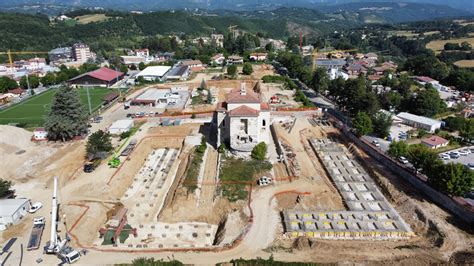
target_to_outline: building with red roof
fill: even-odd
[[[110,69],[111,68],[102,67],[102,68],[89,72],[80,75],[76,77],[69,80],[68,83],[72,85],[81,86],[95,86],[108,87],[114,84],[120,80],[122,80],[125,74],[121,72]]]
[[[247,90],[245,82],[241,82],[241,89],[234,90],[229,93],[225,102],[218,103],[217,111],[218,145],[222,143],[228,143],[231,149],[235,151],[246,152],[250,152],[258,143],[263,142],[269,144],[270,140],[270,109],[268,103],[262,103],[260,94],[252,90]]]
[[[436,149],[438,148],[447,146],[449,144],[449,140],[447,140],[441,137],[434,135],[429,137],[428,137],[421,140],[421,143],[425,145],[431,149]]]

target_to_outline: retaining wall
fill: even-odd
[[[402,166],[397,161],[386,155],[381,153],[377,150],[368,142],[360,139],[347,130],[342,130],[345,136],[347,137],[360,148],[402,178],[409,183],[419,191],[424,194],[424,196],[433,202],[444,208],[457,217],[472,226],[474,226],[474,211],[471,207],[460,205],[463,204],[459,198],[457,203],[454,199],[434,189],[423,180],[421,175],[415,175]]]

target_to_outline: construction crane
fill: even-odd
[[[230,31],[233,35],[233,38],[235,38],[236,32],[235,28],[239,27],[237,26],[239,25],[231,25],[228,27],[229,33]]]
[[[319,52],[318,48],[317,50],[316,48],[312,53],[312,69],[313,73],[316,69],[317,67],[317,56],[320,54],[335,54],[347,52],[353,52],[359,50],[357,49],[339,50],[335,50],[327,52]],[[339,54],[335,56],[338,58],[340,58]]]
[[[13,51],[9,50],[6,52],[0,52],[0,55],[8,55],[8,58],[10,66],[13,67],[13,59],[12,55],[16,55],[31,54],[47,54],[50,52],[40,51]]]
[[[59,204],[57,199],[58,181],[58,176],[54,177],[53,190],[52,204],[51,219],[51,225],[50,240],[46,244],[44,248],[44,253],[49,254],[54,254],[58,256],[62,261],[71,264],[80,259],[80,253],[71,247],[66,244],[70,240],[68,234],[62,241],[58,234],[57,228],[58,224],[58,210]]]

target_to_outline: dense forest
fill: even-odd
[[[230,25],[237,25],[239,30],[264,36],[279,38],[289,35],[288,27],[291,15],[284,12],[271,18],[260,16],[245,16],[233,15],[211,16],[181,11],[174,12],[168,11],[137,14],[114,12],[103,12],[110,18],[104,21],[85,24],[61,22],[51,22],[46,15],[32,15],[5,13],[0,13],[0,52],[8,49],[17,50],[48,50],[55,47],[69,45],[79,40],[86,42],[95,50],[110,49],[121,47],[132,47],[137,44],[142,37],[149,36],[174,34],[192,36],[210,35],[213,30],[219,33],[225,33]],[[341,22],[331,22],[319,23],[313,33],[325,34],[342,27]],[[291,22],[291,24],[309,28],[315,22],[311,20],[304,22],[304,17],[325,16],[314,10],[303,17],[295,18],[299,22]],[[86,12],[76,12],[68,15],[72,16],[88,13]]]

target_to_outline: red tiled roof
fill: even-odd
[[[90,76],[97,79],[108,82],[112,81],[118,77],[120,77],[124,75],[124,73],[117,71],[104,67],[101,68],[90,72],[88,72],[71,79],[70,81],[73,81],[77,79],[81,78],[85,76]]]
[[[430,82],[435,81],[435,80],[429,77],[425,76],[420,76],[416,78],[419,79],[417,80],[424,82]]]
[[[252,116],[258,116],[259,112],[259,111],[249,107],[245,105],[243,105],[239,107],[230,111],[229,114],[230,117],[237,117],[241,116],[245,117]]]
[[[227,100],[228,103],[260,103],[260,98],[258,94],[252,91],[248,90],[247,90],[245,95],[241,94],[240,89],[239,89],[231,91],[228,95]]]
[[[264,111],[269,110],[270,110],[269,104],[267,103],[261,103],[260,107],[261,105],[261,110],[266,110]]]
[[[87,73],[88,75],[98,79],[103,80],[109,82],[123,75],[124,73],[117,71],[104,67],[100,68],[100,69]]]
[[[20,95],[26,92],[24,91],[26,90],[24,90],[20,88],[15,88],[17,89],[8,90],[8,93],[17,94],[15,95]]]
[[[431,146],[435,146],[447,143],[449,141],[441,137],[435,135],[435,136],[428,137],[421,140],[421,142],[427,144]]]

